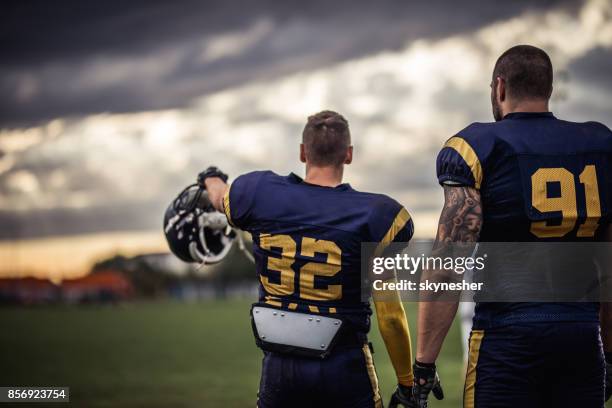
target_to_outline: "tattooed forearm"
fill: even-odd
[[[482,225],[482,207],[479,191],[473,188],[457,186],[444,186],[445,203],[440,218],[432,255],[444,258],[448,256],[470,256],[479,238]],[[455,316],[461,296],[461,292],[453,290],[442,291],[422,290],[420,294],[417,351],[417,360],[424,362],[434,362],[439,354],[443,341],[446,336]],[[420,281],[441,282],[458,282],[463,279],[463,275],[443,268],[423,269]]]
[[[448,243],[459,242],[475,242],[478,240],[482,224],[482,209],[479,191],[473,188],[452,186],[444,186],[445,203],[440,218],[436,240],[434,247],[436,249]]]

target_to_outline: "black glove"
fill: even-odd
[[[218,177],[222,179],[226,184],[228,179],[228,175],[224,173],[218,168],[214,166],[211,166],[198,174],[197,182],[200,186],[205,187],[205,179],[212,177]]]
[[[605,391],[605,400],[606,402],[611,399],[612,393],[612,362],[606,362],[606,370]]]
[[[412,387],[408,387],[398,384],[397,388],[391,397],[389,404],[389,408],[396,408],[400,404],[406,408],[415,408],[417,407],[414,401],[412,394]]]
[[[437,400],[441,400],[444,398],[444,394],[441,385],[436,369],[435,364],[424,364],[417,361],[416,360],[413,366],[414,380],[414,384],[412,389],[414,401],[418,408],[427,408],[427,401],[429,393],[432,391]]]

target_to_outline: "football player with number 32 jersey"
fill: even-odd
[[[214,174],[201,177],[213,206],[226,214],[228,223],[252,234],[257,273],[260,282],[259,301],[252,310],[257,343],[264,351],[262,374],[258,398],[258,408],[312,407],[348,408],[383,407],[367,335],[370,325],[371,306],[361,298],[361,245],[365,242],[375,242],[384,246],[394,242],[409,242],[413,233],[413,223],[406,209],[387,196],[356,191],[348,184],[342,183],[343,166],[353,159],[347,120],[335,112],[323,111],[309,118],[303,133],[300,157],[306,164],[306,179],[293,174],[282,176],[269,171],[257,171],[237,177],[230,186]],[[397,375],[398,393],[410,401],[412,381],[410,337],[403,307],[398,298],[394,301],[375,302],[379,326]],[[329,324],[340,328],[333,338],[331,350],[323,325]],[[320,351],[314,350],[307,342],[320,335]]]

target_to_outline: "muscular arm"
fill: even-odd
[[[454,243],[464,243],[477,242],[479,237],[482,224],[482,210],[479,191],[473,188],[454,186],[444,186],[445,203],[440,218],[436,239],[434,243],[434,254],[439,255],[451,250],[450,246]],[[416,359],[422,363],[433,363],[437,358],[443,343],[457,311],[459,301],[454,300],[450,301],[425,301],[419,303],[419,307],[417,352]],[[437,273],[440,271],[425,271],[429,280],[433,278],[437,281],[450,281],[454,277],[446,273]]]
[[[412,349],[408,324],[404,309],[399,294],[395,291],[392,298],[374,302],[379,329],[398,379],[398,383],[407,387],[411,387],[413,381],[412,364]]]
[[[229,188],[228,184],[224,182],[221,178],[217,177],[210,177],[205,180],[205,186],[208,193],[209,199],[214,207],[217,211],[224,212],[223,199],[225,195]]]

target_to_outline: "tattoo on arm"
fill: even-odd
[[[470,256],[479,238],[482,225],[482,207],[479,191],[473,188],[458,186],[444,186],[445,203],[441,214],[432,254],[439,257]],[[456,314],[461,295],[460,291],[444,291],[420,290],[419,317],[417,351],[417,360],[424,362],[434,362],[437,358],[445,338]],[[425,268],[421,276],[421,281],[440,282],[457,282],[461,280],[463,275],[456,273],[452,270],[434,268],[430,269]]]
[[[434,246],[434,250],[443,247],[448,243],[459,242],[477,242],[479,237],[482,224],[482,209],[479,191],[473,188],[468,187],[444,186],[445,203],[440,218],[436,240]]]
[[[479,190],[470,187],[444,186],[445,203],[440,217],[436,239],[433,246],[432,255],[442,258],[459,256],[466,257],[471,255],[479,238],[482,225],[482,210]],[[422,276],[423,280],[446,282],[460,281],[463,276],[447,270],[434,268],[425,270]],[[444,298],[452,301],[458,292],[447,291],[440,293],[433,293],[421,292],[422,298],[428,300]]]

